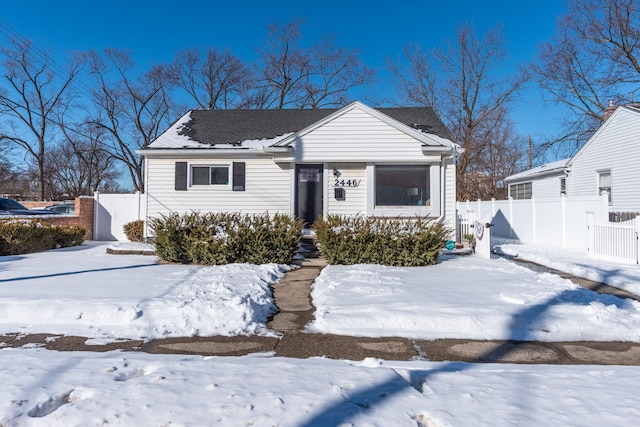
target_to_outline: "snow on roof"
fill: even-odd
[[[524,171],[510,176],[504,179],[507,181],[519,180],[525,178],[532,178],[538,176],[544,175],[555,172],[561,173],[566,167],[570,159],[564,159],[560,160],[541,165],[541,166]]]
[[[459,148],[461,147],[453,142],[449,138],[445,138],[433,133],[427,132],[423,130],[418,129],[418,131],[426,135],[435,142],[441,145],[446,147],[450,147],[455,144]]]
[[[157,138],[154,142],[149,145],[149,148],[159,149],[166,148],[170,149],[179,148],[193,148],[216,149],[251,149],[258,150],[276,143],[292,134],[288,133],[272,138],[254,139],[225,144],[217,144],[213,145],[196,141],[192,139],[184,133],[185,126],[192,122],[191,110],[183,116],[166,131]]]
[[[288,137],[294,133],[292,132],[281,135],[272,138],[256,139],[241,141],[237,143],[229,144],[216,144],[212,146],[208,144],[201,144],[208,148],[219,149],[236,149],[240,148],[253,149],[262,149],[270,146]]]
[[[191,121],[191,111],[190,111],[184,115],[147,147],[149,148],[210,148],[209,144],[204,144],[194,140],[183,134],[181,132],[185,125]]]

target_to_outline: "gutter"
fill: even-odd
[[[155,149],[151,150],[149,149],[135,150],[136,153],[143,156],[158,157],[170,156],[173,157],[192,157],[194,154],[207,156],[226,155],[245,155],[249,153],[258,154],[266,154],[266,149],[252,149],[248,148],[224,149],[198,148],[180,148],[176,149],[170,148],[172,149]]]

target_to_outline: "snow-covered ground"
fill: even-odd
[[[272,264],[259,266],[244,264],[236,264],[214,267],[200,267],[184,265],[159,264],[154,256],[132,255],[110,255],[105,252],[108,245],[90,242],[82,246],[46,252],[0,258],[0,334],[13,332],[26,333],[44,332],[84,336],[106,340],[119,338],[142,339],[182,336],[207,335],[230,335],[264,333],[266,319],[277,310],[272,300],[269,285],[283,276],[288,267]]]
[[[623,289],[640,296],[640,267],[636,265],[630,265],[596,259],[587,256],[581,253],[511,243],[505,241],[497,245],[498,252],[510,256],[516,256],[520,259],[530,261],[583,278],[600,282]]]
[[[200,357],[116,352],[96,353],[61,353],[34,347],[0,349],[0,426],[135,425],[379,426],[562,425],[634,425],[640,422],[636,401],[640,388],[640,367],[516,365],[378,361],[293,360],[262,354],[236,358]],[[596,294],[549,274],[537,274],[503,259],[445,256],[437,266],[422,268],[395,268],[375,266],[327,267],[314,286],[313,297],[319,311],[309,329],[370,336],[397,335],[424,338],[455,337],[557,340],[640,340],[640,306],[635,302]],[[98,342],[121,338],[264,333],[266,319],[274,309],[268,283],[279,279],[289,267],[237,265],[210,267],[157,264],[155,257],[136,255],[106,255],[104,244],[91,243],[80,247],[12,257],[0,257],[0,333],[17,332],[85,335]],[[549,254],[557,269],[578,267],[603,274],[608,282],[630,290],[639,284],[640,267],[620,264],[610,267],[577,254],[565,259]],[[517,251],[519,257],[537,250],[523,246],[501,249]]]
[[[401,336],[424,339],[451,338],[531,340],[538,341],[568,341],[583,340],[606,341],[640,341],[640,302],[608,295],[600,295],[553,274],[546,273],[540,274],[502,258],[486,260],[473,256],[442,256],[436,266],[404,268],[366,265],[326,267],[313,285],[312,298],[317,310],[309,329],[315,332],[365,336]]]

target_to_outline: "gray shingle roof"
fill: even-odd
[[[239,145],[242,141],[274,138],[283,135],[300,131],[334,113],[339,109],[286,109],[252,110],[191,110],[191,120],[186,123],[178,133],[198,142],[212,145],[221,144],[230,144]],[[450,139],[451,137],[445,126],[432,109],[423,107],[404,107],[400,108],[377,108],[377,110],[402,123],[416,129]]]

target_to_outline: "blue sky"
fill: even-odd
[[[192,0],[187,2],[165,1],[110,0],[106,2],[33,0],[4,5],[0,18],[24,37],[57,54],[72,50],[115,48],[131,50],[137,63],[143,68],[151,64],[170,61],[177,50],[192,47],[207,47],[228,48],[248,64],[256,59],[256,49],[264,43],[267,33],[267,25],[276,21],[284,23],[294,18],[304,18],[303,39],[310,43],[326,35],[334,35],[337,46],[359,50],[365,63],[377,71],[379,79],[384,80],[386,58],[399,54],[406,43],[418,43],[426,50],[440,45],[445,38],[453,38],[456,26],[465,21],[473,21],[479,33],[502,23],[512,57],[506,72],[513,71],[517,64],[523,64],[534,59],[539,44],[549,39],[554,31],[557,19],[564,11],[562,0],[544,0],[540,2],[518,2],[504,0],[408,1],[388,2],[323,0],[319,1],[204,1]],[[558,128],[560,109],[544,105],[538,90],[530,90],[513,115],[517,130],[524,135],[531,134],[534,139],[551,134]],[[6,28],[0,26],[0,43],[7,42]],[[384,96],[384,83],[380,82],[377,93]]]

